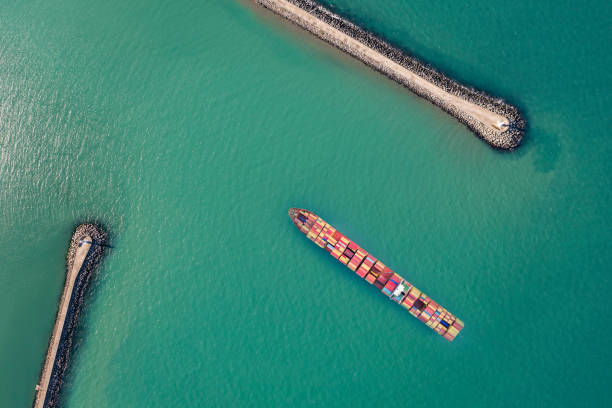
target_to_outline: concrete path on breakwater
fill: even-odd
[[[495,133],[502,133],[508,129],[510,122],[508,117],[492,111],[448,92],[437,85],[423,78],[384,55],[362,43],[297,6],[286,0],[256,0],[257,2],[294,21],[305,27],[319,37],[331,40],[335,43],[343,45],[347,52],[353,55],[359,55],[363,61],[373,66],[384,67],[386,72],[390,72],[400,80],[409,83],[411,88],[422,91],[423,94],[429,94],[431,98],[437,99],[441,102],[468,115]]]
[[[74,284],[92,244],[92,240],[90,236],[85,236],[80,241],[75,253],[71,270],[67,273],[65,286],[62,295],[57,315],[43,369],[39,383],[36,387],[36,396],[34,408],[43,408],[45,401],[51,375],[53,368],[65,321],[73,290]]]

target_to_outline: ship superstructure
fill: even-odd
[[[379,260],[356,244],[315,214],[310,211],[298,208],[290,208],[289,215],[297,228],[320,247],[328,251],[331,255],[368,282],[373,285],[393,301],[404,307],[412,314],[446,339],[452,341],[464,326],[463,322],[385,265]]]

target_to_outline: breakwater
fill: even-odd
[[[520,144],[526,126],[526,122],[515,107],[500,99],[462,84],[452,79],[419,60],[392,46],[382,39],[347,20],[312,0],[254,0],[258,3],[309,31],[321,39],[349,54],[426,99],[450,114],[463,123],[479,137],[497,149],[512,150]]]
[[[49,408],[57,406],[64,375],[68,364],[72,343],[72,339],[76,330],[84,296],[90,276],[98,265],[103,254],[107,235],[97,224],[81,224],[74,231],[67,256],[67,270],[65,286],[60,300],[56,319],[49,343],[39,382],[36,386],[36,394],[33,408]]]

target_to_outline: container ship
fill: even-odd
[[[289,215],[296,227],[312,241],[361,277],[381,291],[384,295],[405,308],[413,315],[449,341],[453,341],[464,326],[463,322],[434,301],[385,265],[379,260],[356,244],[312,212],[304,209],[296,208],[290,208]]]

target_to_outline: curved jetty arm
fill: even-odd
[[[69,355],[72,337],[77,321],[82,298],[90,275],[98,263],[102,254],[106,235],[98,226],[91,224],[81,224],[74,232],[68,254],[66,279],[48,349],[39,382],[36,386],[36,394],[33,408],[49,408],[57,405],[63,376]]]
[[[504,149],[512,149],[520,144],[525,124],[517,109],[498,99],[462,85],[427,66],[418,60],[407,55],[378,38],[330,11],[312,0],[255,0],[260,4],[309,31],[318,37],[344,51],[377,70],[443,109],[466,125],[478,136],[495,148]]]
[[[37,394],[34,408],[43,408],[45,396],[46,396],[52,370],[56,357],[57,351],[61,337],[61,332],[64,326],[66,316],[71,296],[76,278],[88,253],[91,246],[91,237],[87,235],[80,240],[75,252],[73,264],[67,274],[66,282],[60,303],[45,363],[40,381],[36,388]]]

